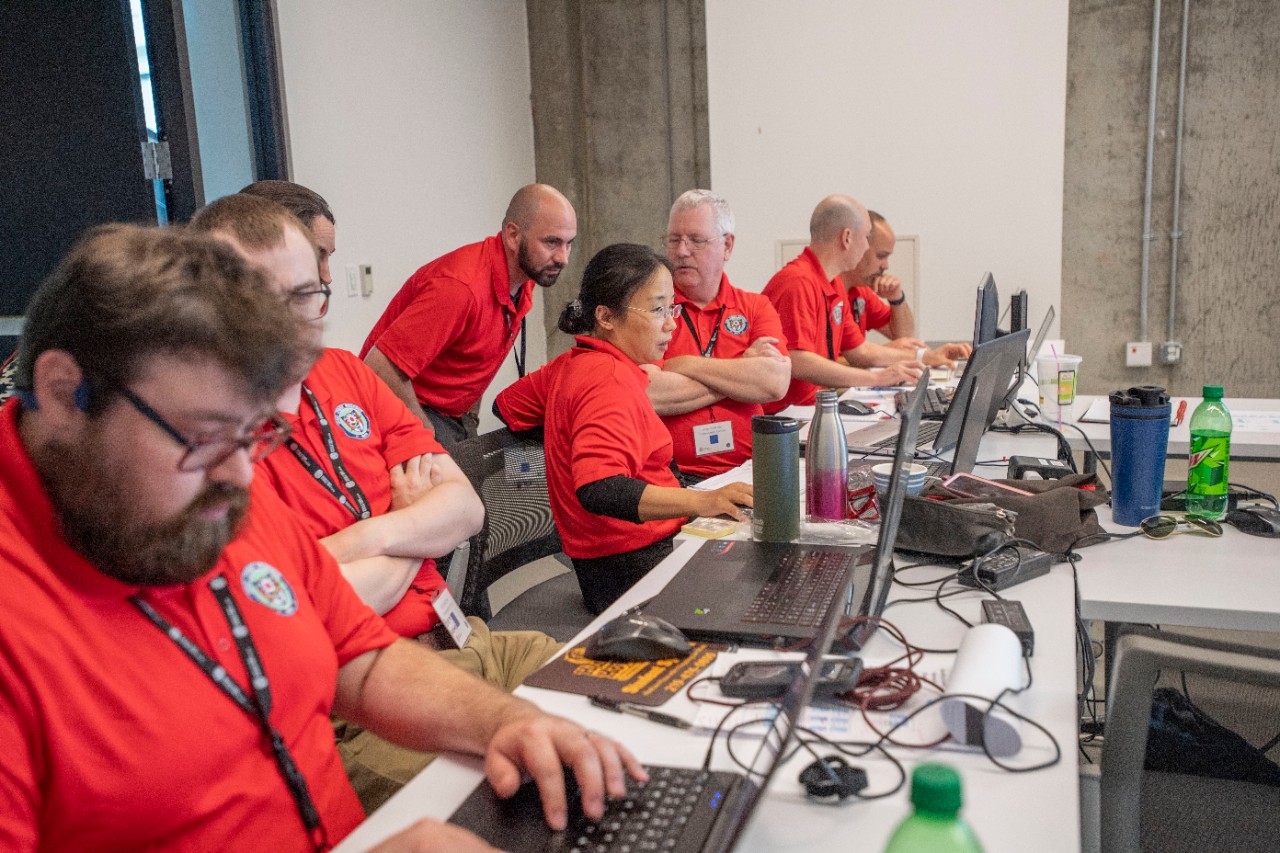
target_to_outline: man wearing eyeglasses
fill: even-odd
[[[324,850],[341,840],[364,817],[333,744],[330,711],[390,733],[409,746],[484,754],[488,774],[501,793],[514,793],[523,772],[540,779],[548,823],[562,827],[566,815],[560,762],[571,764],[589,813],[601,814],[605,794],[622,795],[624,773],[644,776],[629,754],[611,741],[463,674],[418,644],[399,639],[351,590],[332,559],[253,472],[253,462],[279,446],[288,429],[274,417],[275,399],[304,372],[315,352],[291,312],[235,252],[221,242],[173,229],[110,226],[83,238],[36,294],[29,311],[18,362],[19,397],[0,411],[0,576],[6,592],[0,607],[0,846],[5,851],[117,849]],[[424,820],[380,849],[490,851],[462,830]]]
[[[469,480],[429,432],[362,361],[343,349],[326,348],[304,379],[286,389],[277,406],[292,432],[284,448],[258,462],[258,473],[303,520],[316,538],[334,555],[355,591],[401,636],[419,640],[442,652],[447,660],[505,690],[512,690],[556,652],[560,644],[540,631],[490,632],[481,619],[463,619],[435,563],[480,529],[484,509]],[[280,180],[257,192],[223,197],[199,211],[190,226],[230,241],[250,261],[264,270],[274,291],[284,299],[316,345],[321,341],[328,291],[317,279],[317,256],[300,221],[269,198],[286,184],[285,201],[293,201],[304,188]],[[375,810],[428,763],[431,756],[397,747],[352,724],[339,724],[339,749],[366,811]],[[446,620],[458,627],[456,636],[445,629]]]
[[[856,267],[869,246],[870,220],[865,207],[847,195],[831,195],[818,204],[810,218],[810,245],[770,279],[763,292],[779,312],[792,361],[792,378],[787,394],[780,401],[765,405],[766,411],[775,412],[792,405],[813,405],[818,388],[910,384],[917,380],[924,366],[914,361],[895,363],[875,372],[839,362],[842,355],[847,359],[865,339],[851,315],[846,293],[836,277]]]
[[[525,316],[531,311],[534,286],[551,287],[567,263],[576,235],[576,213],[562,193],[547,185],[533,184],[521,188],[512,198],[499,233],[479,243],[464,246],[420,268],[404,284],[367,337],[360,354],[367,363],[435,434],[445,446],[476,435],[478,416],[474,409],[509,352],[515,347],[518,375],[525,376]]]
[[[751,417],[763,413],[762,404],[780,399],[787,390],[791,372],[779,316],[766,297],[734,288],[724,271],[735,241],[733,213],[724,199],[709,190],[695,189],[680,195],[671,208],[665,241],[667,256],[672,263],[677,305],[683,308],[660,370],[654,365],[641,366],[651,375],[647,393],[672,436],[675,461],[686,479],[702,479],[728,470],[751,458]]]

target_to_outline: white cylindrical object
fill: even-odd
[[[1000,708],[991,708],[991,702],[1003,692],[1020,688],[1025,681],[1021,642],[1012,630],[1001,624],[985,623],[974,626],[967,631],[960,645],[946,687],[947,694],[963,694],[965,698],[944,698],[940,705],[942,718],[953,739],[962,744],[981,747],[984,735],[987,749],[994,757],[1014,756],[1021,748],[1020,721]],[[1008,705],[1012,696],[1007,693],[999,700]]]

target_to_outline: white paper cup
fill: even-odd
[[[923,490],[926,479],[926,466],[918,463],[908,463],[903,471],[907,478],[907,494],[914,495],[918,494]],[[894,463],[882,463],[871,467],[873,483],[878,494],[882,495],[887,492],[890,484]]]
[[[1050,355],[1037,356],[1037,368],[1039,403],[1043,416],[1049,420],[1066,420],[1072,417],[1075,400],[1081,357],[1076,355]]]

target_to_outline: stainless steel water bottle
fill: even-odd
[[[845,431],[837,409],[838,393],[833,390],[817,391],[815,414],[810,426],[806,455],[806,504],[808,517],[814,521],[839,521],[845,519],[846,513],[848,452]]]

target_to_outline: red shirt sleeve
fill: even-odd
[[[799,283],[782,278],[775,278],[766,289],[765,293],[776,311],[789,348],[795,348],[815,353],[825,358],[829,356],[827,345],[827,306],[820,293],[809,287],[798,286]]]
[[[502,418],[513,431],[524,431],[544,426],[546,418],[546,405],[549,388],[549,379],[551,372],[551,364],[524,376],[499,393],[494,402]]]
[[[623,441],[621,437],[643,436],[649,431],[639,404],[648,405],[647,398],[635,399],[619,389],[624,379],[615,373],[616,360],[608,356],[575,359],[573,375],[566,378],[566,382],[572,382],[577,389],[569,401],[572,407],[571,468],[575,491],[584,485],[616,475],[640,478],[646,460],[639,455],[643,445],[638,441]]]
[[[430,279],[424,283],[403,311],[372,344],[412,380],[422,375],[441,352],[445,351],[467,330],[470,320],[476,311],[474,294],[467,285],[453,278],[442,277]]]

